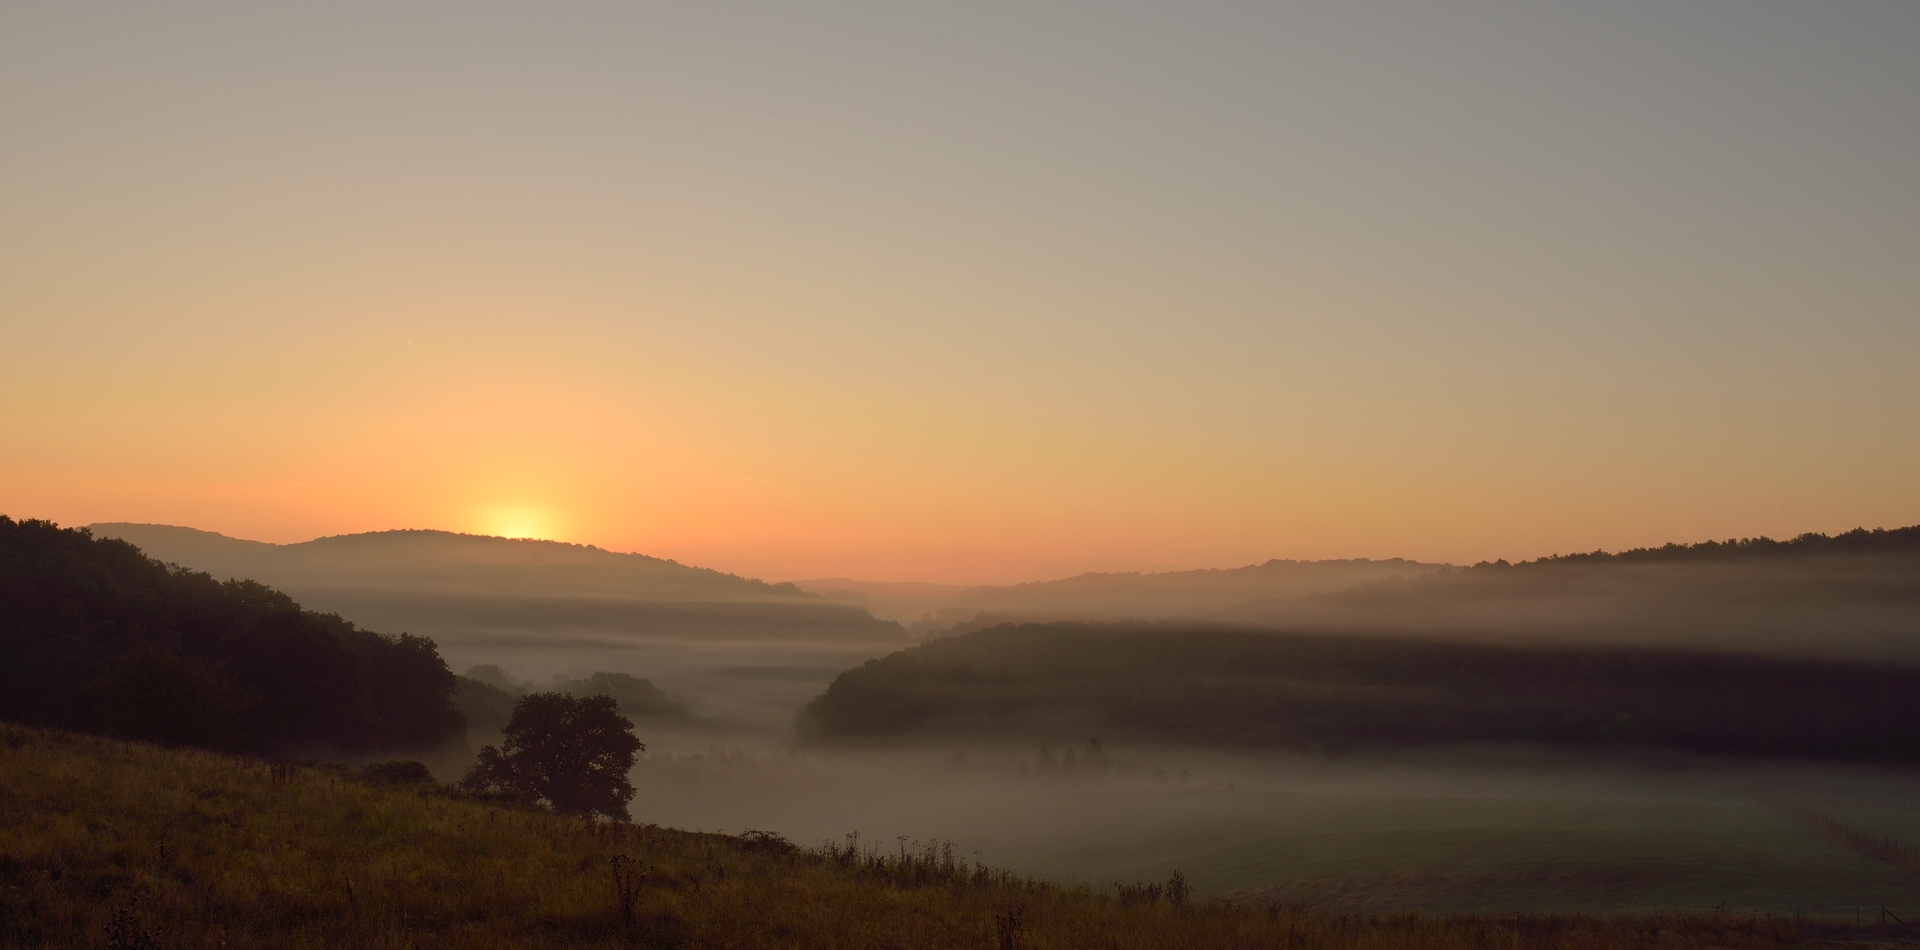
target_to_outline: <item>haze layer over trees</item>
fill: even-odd
[[[95,534],[126,538],[162,559],[214,574],[269,583],[317,609],[338,612],[363,625],[430,636],[455,669],[491,664],[510,670],[534,688],[550,688],[554,676],[589,679],[595,671],[619,672],[650,682],[688,714],[662,738],[657,728],[676,711],[631,691],[618,697],[629,714],[654,717],[648,729],[670,747],[681,741],[699,749],[714,741],[713,728],[751,734],[758,743],[784,741],[795,712],[843,669],[910,643],[900,625],[798,589],[655,558],[557,542],[472,536],[436,531],[395,531],[332,537],[287,546],[240,540],[193,529],[151,525],[102,524]],[[479,733],[497,732],[511,699],[462,682],[460,696]]]
[[[1363,559],[1315,561],[1277,560],[1235,568],[1159,572],[1088,573],[1060,579],[1005,586],[964,586],[895,582],[868,582],[839,578],[798,581],[796,585],[832,599],[870,608],[878,615],[904,620],[914,634],[950,634],[1011,622],[1058,620],[1152,620],[1205,618],[1218,611],[1253,602],[1340,591],[1369,581],[1423,576],[1446,567],[1397,558],[1375,560]]]
[[[1004,618],[1019,620],[1079,619],[1088,620],[1155,620],[1199,617],[1250,601],[1273,598],[1285,599],[1346,589],[1370,581],[1424,576],[1445,567],[1397,558],[1373,560],[1363,559],[1314,561],[1277,560],[1236,568],[1147,573],[1090,573],[1052,581],[976,589],[955,599],[948,615],[971,611],[988,621]],[[976,619],[975,625],[991,625]]]
[[[1435,572],[1415,579],[1389,579],[1313,596],[1263,599],[1216,612],[1210,619],[1256,627],[1398,633],[1482,642],[1634,645],[1920,663],[1920,527],[1850,531],[1833,537],[1811,534],[1784,542],[1764,538],[1552,557],[1516,564],[1501,561]]]
[[[936,735],[1055,739],[1091,735],[1150,742],[1328,751],[1467,743],[1544,743],[1572,747],[1645,745],[1708,754],[1914,761],[1920,755],[1920,557],[1920,527],[1666,547],[1402,573],[1332,592],[1258,599],[1207,614],[1237,623],[1005,625],[941,639],[849,670],[805,709],[800,726],[815,737]],[[1111,605],[1147,603],[1148,577],[1103,576],[1061,588],[1117,591]],[[1406,562],[1358,562],[1367,570]]]

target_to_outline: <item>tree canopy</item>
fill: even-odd
[[[556,813],[581,816],[603,815],[618,821],[629,821],[627,807],[636,792],[627,776],[644,744],[631,733],[632,722],[620,714],[615,700],[605,694],[580,697],[554,692],[528,694],[517,700],[503,734],[502,747],[485,746],[460,784],[470,791],[503,795],[529,802],[546,802]]]
[[[1641,745],[1701,754],[1920,762],[1920,667],[1639,648],[1493,646],[1357,635],[1271,632],[1192,624],[1051,624],[1007,625],[930,642],[845,671],[804,709],[798,724],[805,735],[841,739],[934,735],[1037,740],[1096,735],[1137,742],[1328,751],[1511,742],[1588,748]]]
[[[247,580],[218,581],[209,575],[158,562],[124,541],[95,538],[85,529],[63,529],[50,522],[0,517],[0,718],[166,743],[269,753],[429,749],[463,733],[464,723],[453,702],[454,679],[429,638],[364,631],[339,616],[308,611],[278,590]]]

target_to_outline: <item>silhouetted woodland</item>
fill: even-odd
[[[252,581],[226,580],[153,560],[125,541],[95,538],[86,529],[62,529],[51,522],[0,517],[0,718],[171,744],[273,753],[428,749],[461,735],[465,725],[454,703],[454,679],[431,640],[406,634],[390,636],[360,629],[338,616],[304,610],[287,595]]]
[[[1470,743],[1528,742],[1578,747],[1649,746],[1706,754],[1920,761],[1920,669],[1903,666],[1636,648],[1529,648],[1373,637],[1263,632],[1221,627],[1060,623],[1005,626],[930,642],[845,671],[801,713],[802,733],[821,739],[941,734],[1025,739],[1092,735],[1130,741],[1331,751]]]

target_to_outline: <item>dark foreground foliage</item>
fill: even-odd
[[[849,842],[801,849],[773,834],[718,835],[565,818],[542,811],[471,801],[445,789],[368,784],[337,768],[275,769],[257,760],[151,747],[74,734],[0,726],[0,948],[85,947],[756,948],[965,948],[969,950],[1330,948],[1767,948],[1805,944],[1806,929],[1790,920],[1723,914],[1636,918],[1312,914],[1296,908],[1190,900],[1178,882],[1113,894],[1052,886],[955,859],[950,848],[906,845],[882,851]]]
[[[391,637],[360,629],[340,617],[306,611],[283,593],[250,581],[227,581],[154,561],[124,541],[94,538],[84,529],[64,529],[45,521],[0,518],[0,717],[164,743],[227,750],[269,751],[427,749],[461,734],[464,724],[453,702],[454,681],[431,640],[404,634]]]
[[[1629,648],[1523,648],[1358,636],[1274,633],[1215,627],[1057,623],[1003,626],[932,642],[878,659],[841,674],[801,715],[802,730],[818,737],[859,737],[941,732],[1025,738],[1090,734],[1124,740],[1329,751],[1485,742],[1547,743],[1574,747],[1653,746],[1691,753],[1900,761],[1920,760],[1920,669],[1901,666]]]

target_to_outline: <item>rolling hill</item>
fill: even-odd
[[[1920,526],[1895,529],[1858,529],[1832,536],[1810,534],[1783,542],[1762,538],[1550,557],[1511,565],[1503,561],[1438,571],[1416,578],[1387,578],[1313,596],[1261,598],[1213,612],[1209,620],[1272,629],[1341,630],[1496,643],[1573,646],[1624,645],[1920,664]]]
[[[442,636],[478,630],[527,633],[592,631],[647,638],[885,640],[901,638],[901,629],[856,607],[830,602],[788,584],[773,584],[657,558],[559,542],[497,538],[418,529],[336,536],[283,545],[237,539],[210,532],[174,526],[109,523],[89,526],[96,535],[126,539],[154,557],[222,577],[251,578],[281,589],[316,609],[340,613],[366,625]]]
[[[1518,647],[1334,634],[1283,633],[1185,624],[1050,624],[1007,625],[935,640],[846,671],[804,710],[802,733],[820,739],[926,738],[1055,741],[1091,736],[1123,742],[1324,752],[1509,743],[1588,749],[1643,747],[1711,755],[1920,763],[1920,667],[1639,648]]]
[[[1305,561],[1276,559],[1243,567],[1163,572],[1093,572],[1054,580],[1008,585],[965,586],[888,582],[865,582],[842,578],[796,581],[797,586],[841,602],[862,605],[906,623],[916,635],[961,633],[1002,623],[1059,620],[1124,620],[1147,621],[1201,618],[1251,602],[1288,599],[1343,590],[1371,581],[1423,577],[1448,567],[1396,558],[1379,560],[1360,559]]]

